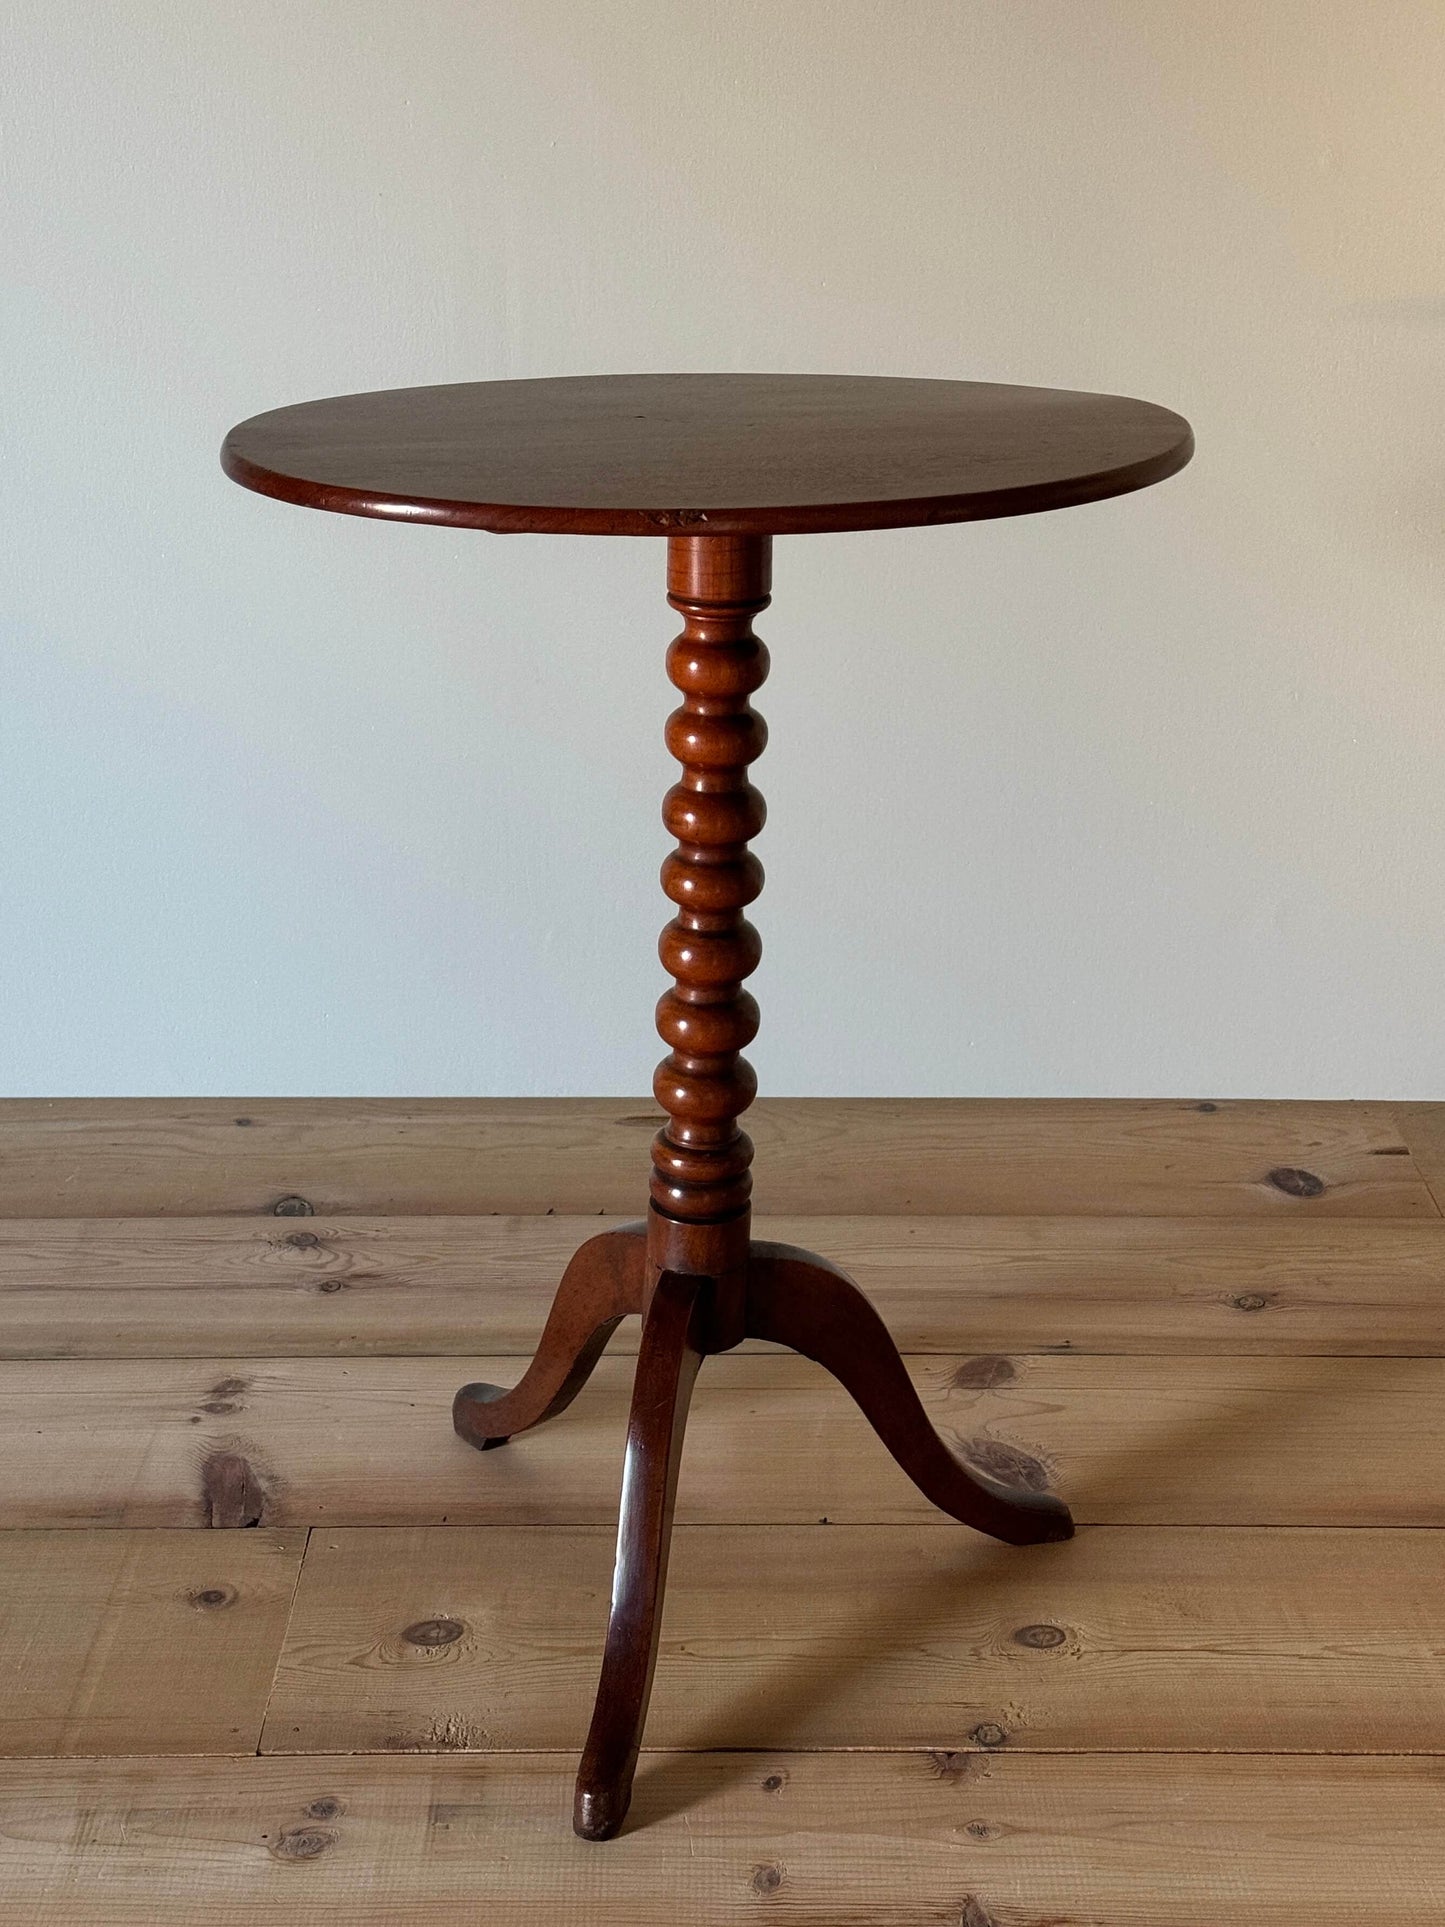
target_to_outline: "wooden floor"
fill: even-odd
[[[757,1106],[759,1234],[808,1243],[851,1268],[889,1320],[939,1427],[977,1460],[1067,1494],[1084,1528],[1070,1545],[1009,1551],[932,1514],[819,1370],[759,1345],[707,1363],[693,1410],[656,1697],[629,1831],[602,1847],[571,1836],[570,1783],[601,1655],[633,1327],[565,1418],[485,1458],[453,1439],[447,1405],[458,1382],[518,1375],[569,1250],[610,1216],[638,1214],[652,1114],[644,1102],[273,1102],[0,1103],[0,1919],[40,1927],[415,1927],[783,1922],[802,1927],[1440,1927],[1445,1890],[1445,1107],[1260,1103],[784,1102]]]

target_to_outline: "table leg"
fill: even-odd
[[[703,1356],[711,1286],[706,1279],[664,1271],[658,1280],[643,1329],[629,1422],[611,1610],[594,1713],[576,1784],[573,1827],[582,1838],[609,1839],[620,1829],[627,1812],[655,1670],[677,1482],[689,1401]]]
[[[822,1364],[850,1393],[902,1469],[930,1502],[966,1525],[1011,1544],[1023,1545],[1068,1539],[1073,1535],[1073,1522],[1066,1504],[1052,1492],[1011,1488],[966,1466],[946,1445],[929,1420],[886,1324],[864,1294],[838,1267],[798,1247],[754,1241],[749,1268],[745,1321],[747,1335],[777,1342]]]
[[[565,1410],[586,1383],[620,1319],[642,1310],[646,1275],[646,1226],[638,1224],[603,1232],[580,1247],[565,1269],[536,1353],[521,1381],[510,1390],[477,1381],[461,1387],[453,1402],[453,1425],[459,1436],[480,1449],[489,1449]]]

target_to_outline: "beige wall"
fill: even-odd
[[[0,677],[0,1087],[11,1093],[633,1092],[652,1068],[667,635],[656,544],[483,537],[302,514],[226,485],[215,452],[231,420],[279,402],[368,386],[634,368],[850,370],[1119,388],[1176,406],[1196,422],[1196,465],[1145,496],[1012,523],[779,543],[767,757],[760,1077],[774,1092],[1441,1095],[1445,517],[1442,0],[96,0],[13,0],[6,35],[4,652]]]

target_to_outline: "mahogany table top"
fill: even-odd
[[[1186,464],[1194,446],[1188,422],[1163,407],[1126,397],[989,383],[883,377],[757,374],[656,374],[494,381],[381,391],[285,406],[242,422],[226,437],[221,461],[233,480],[281,500],[333,511],[496,531],[626,535],[761,534],[863,529],[961,521],[1043,511],[1124,493],[1162,480]]]

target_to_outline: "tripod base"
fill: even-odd
[[[607,1839],[620,1831],[628,1809],[655,1667],[678,1474],[691,1391],[704,1357],[750,1336],[783,1344],[825,1366],[851,1394],[897,1462],[930,1501],[965,1524],[1015,1546],[1068,1539],[1073,1531],[1072,1515],[1056,1495],[1008,1488],[968,1467],[943,1443],[927,1416],[888,1329],[867,1298],[840,1269],[797,1247],[751,1240],[741,1282],[741,1331],[736,1314],[739,1279],[661,1268],[649,1254],[649,1225],[638,1224],[603,1233],[581,1246],[564,1273],[536,1355],[515,1389],[469,1384],[456,1395],[452,1416],[459,1436],[483,1450],[562,1412],[586,1382],[620,1318],[634,1312],[645,1315],[629,1421],[612,1605],[595,1710],[578,1777],[573,1826],[586,1839]]]

